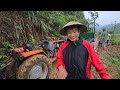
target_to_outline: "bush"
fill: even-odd
[[[120,34],[112,34],[112,39],[113,43],[118,44],[116,45],[120,45]]]

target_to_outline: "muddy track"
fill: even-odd
[[[111,58],[113,58],[112,54],[113,56],[113,54],[116,55],[114,54],[120,55],[120,46],[116,45],[108,45],[106,49],[106,51],[105,51],[100,47],[98,50],[98,54],[100,58],[104,64],[104,65],[106,68],[109,74],[112,79],[118,79],[120,75],[119,71],[120,72],[120,70],[118,70],[118,69],[115,65],[111,63]],[[94,67],[92,67],[92,74],[93,72],[92,78],[95,79],[100,79],[100,78]]]

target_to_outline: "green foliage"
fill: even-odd
[[[114,34],[114,30],[109,30],[111,31],[107,31],[109,32],[107,33]]]
[[[115,44],[120,45],[120,34],[112,34],[112,39]]]
[[[4,48],[0,48],[0,69],[4,67],[5,65],[5,60],[6,62],[7,56],[2,52],[6,49]]]
[[[48,18],[49,22],[49,23],[54,24],[52,26],[56,27],[57,31],[61,26],[63,26],[64,23],[65,25],[65,17],[63,13],[59,11],[52,11],[50,15],[49,16],[49,20]]]
[[[36,42],[34,38],[30,33],[29,36],[29,44],[33,46],[31,47],[35,47],[35,44]]]
[[[49,24],[47,23],[45,24],[42,20],[41,22],[41,29],[45,30],[44,31],[44,32],[48,32],[51,31],[51,28]]]
[[[9,49],[13,49],[14,47],[11,43],[7,42],[4,42],[3,44],[3,48],[0,47],[0,61],[2,61],[6,60],[7,56],[5,55],[5,51],[6,53]]]
[[[51,33],[52,30],[54,30],[56,31],[52,34],[58,34],[59,36],[59,32],[60,28],[62,28],[63,25],[72,20],[78,21],[84,24],[87,24],[87,21],[84,16],[83,11],[30,11],[26,14],[28,15],[28,19],[36,25],[38,25],[42,33],[44,32],[49,33]]]
[[[6,59],[8,57],[5,55],[0,55],[0,60],[2,60],[2,61]]]
[[[108,52],[108,54],[105,54],[102,58],[102,60],[104,64],[105,65],[108,72],[111,77],[111,78],[116,79],[120,78],[120,72],[119,74],[120,70],[120,54],[117,54],[112,52]]]
[[[14,48],[13,44],[12,44],[8,42],[3,42],[3,47],[4,45],[5,49],[8,49],[6,50]]]
[[[113,58],[112,57],[111,62],[117,66],[120,66],[120,60],[117,58]]]
[[[66,22],[73,21],[78,21],[78,18],[77,17],[72,15],[68,15],[67,17],[66,15]]]
[[[111,58],[110,59],[111,62],[115,64],[118,63],[120,66],[119,62],[120,64],[120,54],[119,54],[108,52],[108,54]],[[106,57],[106,59],[107,59],[107,58]]]
[[[37,12],[35,11],[28,11],[28,19],[35,24],[38,24],[39,23],[38,20]]]

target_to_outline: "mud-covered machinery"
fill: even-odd
[[[7,76],[3,78],[7,78],[10,79],[8,78],[24,79],[45,79],[49,78],[47,79],[51,78],[49,77],[51,73],[52,69],[52,62],[56,60],[55,58],[56,56],[57,51],[61,44],[62,43],[65,41],[61,40],[51,41],[45,40],[41,40],[38,44],[44,49],[38,50],[33,50],[31,46],[29,44],[25,44],[21,47],[17,48],[15,48],[9,51],[9,55],[12,57],[8,60],[11,62],[5,69],[5,73],[7,73]]]

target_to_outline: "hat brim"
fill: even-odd
[[[85,25],[75,24],[73,25],[67,26],[61,29],[60,32],[61,35],[67,35],[66,31],[67,33],[67,30],[70,30],[67,28],[75,26],[79,27],[79,29],[80,33],[87,32],[87,27]]]

